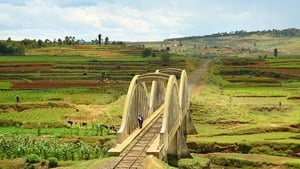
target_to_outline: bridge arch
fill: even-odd
[[[186,71],[182,71],[180,76],[180,84],[179,89],[177,85],[177,80],[175,75],[170,76],[166,90],[166,94],[165,99],[163,121],[162,127],[160,133],[159,147],[162,147],[159,154],[160,158],[162,158],[167,162],[169,157],[180,159],[182,157],[191,157],[188,149],[185,142],[185,138],[184,133],[186,130],[186,125],[183,121],[186,117],[187,112],[189,107],[189,95],[185,92],[188,91]]]
[[[179,101],[181,108],[182,111],[180,119],[181,119],[184,135],[191,134],[197,134],[196,128],[194,126],[192,120],[191,114],[189,109],[190,101],[190,95],[189,90],[188,79],[187,74],[185,70],[182,70],[181,73],[180,77],[179,94]]]
[[[151,115],[164,101],[165,91],[165,85],[164,85],[167,81],[170,75],[161,73],[160,74],[157,70],[156,73],[151,73],[140,75],[134,76],[129,86],[125,102],[121,126],[117,134],[117,143],[121,143],[123,141],[138,127],[137,118],[140,113],[145,119]],[[147,90],[147,84],[151,84],[151,90],[149,93]]]
[[[159,123],[163,126],[158,131],[157,136],[151,143],[151,147],[147,150],[147,154],[152,154],[161,159],[167,161],[170,156],[179,159],[183,157],[190,157],[190,153],[186,144],[186,135],[196,133],[195,127],[194,127],[189,109],[189,90],[187,74],[185,70],[170,68],[158,70],[154,73],[139,75],[134,76],[130,84],[126,98],[122,119],[122,123],[117,135],[117,143],[122,143],[138,126],[137,117],[140,113],[146,120],[155,110],[159,110],[148,119],[151,120],[155,117],[162,117],[162,122]],[[117,152],[117,149],[111,151],[111,153]],[[148,90],[151,88],[150,93]]]

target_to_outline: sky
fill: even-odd
[[[300,24],[299,20],[300,16],[299,8],[300,4],[300,0],[0,0],[0,40],[6,40],[10,36],[12,40],[33,39],[64,39],[65,36],[75,36],[76,39],[83,39],[87,41],[95,40],[100,33],[103,37],[108,37],[110,41],[160,41],[169,38],[192,36],[199,36],[222,32],[229,32],[239,30],[252,31],[274,29],[300,28]]]

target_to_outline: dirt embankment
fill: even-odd
[[[16,111],[21,112],[28,109],[41,108],[58,107],[64,107],[62,108],[71,107],[68,104],[64,103],[55,103],[50,102],[46,103],[30,103],[14,104],[0,104],[0,113],[6,113],[12,111]]]

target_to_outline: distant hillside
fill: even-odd
[[[175,41],[188,40],[200,38],[218,37],[235,36],[239,36],[241,37],[253,35],[266,35],[274,37],[300,37],[300,29],[292,28],[287,28],[289,29],[278,30],[274,29],[270,30],[256,31],[252,31],[248,32],[243,30],[237,31],[218,33],[213,34],[209,35],[199,36],[195,36],[183,37],[166,39],[163,41],[172,41],[177,40]]]
[[[227,33],[228,32],[214,34],[210,35],[185,37],[177,38],[167,39],[161,42],[155,42],[150,43],[145,42],[144,45],[147,48],[151,48],[155,50],[159,50],[169,48],[171,53],[187,56],[207,57],[222,56],[228,56],[251,57],[274,57],[274,50],[276,49],[278,52],[278,57],[300,57],[300,29],[290,28],[291,29],[277,30],[269,30],[248,32],[244,31],[238,31]]]

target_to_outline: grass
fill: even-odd
[[[248,154],[228,153],[213,153],[209,154],[209,157],[213,163],[220,165],[226,165],[237,167],[251,167],[249,166],[263,168],[268,168],[267,166],[282,166],[283,165],[287,167],[292,167],[289,165],[300,165],[300,160],[298,159],[283,157],[276,157],[268,155],[254,154]],[[266,166],[263,165],[268,165]]]
[[[271,132],[267,133],[263,133],[244,135],[227,135],[221,136],[205,137],[193,136],[188,136],[188,142],[200,142],[205,143],[210,142],[227,143],[254,143],[252,142],[259,143],[291,143],[300,144],[300,140],[298,139],[293,139],[290,137],[294,137],[298,135],[298,133],[286,132]]]
[[[108,104],[116,100],[120,95],[124,94],[126,86],[122,85],[118,85],[114,86],[110,86],[98,88],[76,88],[54,89],[50,89],[28,90],[0,90],[0,103],[7,104],[16,103],[15,97],[18,95],[20,98],[21,103],[47,102],[56,101],[61,101],[82,104]]]
[[[83,112],[77,112],[72,108],[37,108],[35,109],[28,109],[21,112],[17,112],[3,113],[0,114],[0,119],[5,120],[11,120],[26,123],[59,123],[63,122],[64,118],[64,117],[74,115],[79,115]]]
[[[191,105],[192,115],[198,134],[188,136],[187,140],[189,148],[196,153],[223,152],[221,157],[214,160],[210,158],[215,165],[252,168],[257,165],[261,168],[271,165],[275,165],[295,168],[299,167],[299,161],[292,162],[294,158],[287,158],[283,163],[277,164],[269,164],[267,158],[260,161],[250,159],[257,155],[257,159],[264,158],[262,154],[268,154],[270,159],[277,160],[277,156],[288,156],[295,157],[298,152],[295,147],[300,147],[298,124],[300,120],[299,115],[300,110],[299,99],[300,94],[297,77],[292,75],[289,80],[274,78],[280,85],[271,88],[270,83],[261,83],[267,79],[272,81],[272,78],[260,76],[256,77],[251,74],[246,74],[239,76],[225,76],[215,73],[219,71],[221,62],[216,62],[211,67],[205,78],[206,83],[202,88],[201,95],[192,98]],[[294,73],[300,70],[295,64],[298,59],[289,61],[286,57],[285,59],[271,59],[267,60],[267,66],[277,68],[272,70],[276,73],[282,74],[281,66],[289,67],[293,67]],[[243,66],[231,67],[232,71],[239,71]],[[248,77],[251,76],[255,81],[250,82]],[[240,153],[260,153],[245,155]],[[231,152],[235,152],[237,156],[232,156]],[[251,70],[251,67],[246,68]]]
[[[209,167],[210,161],[208,158],[205,158],[197,157],[195,158],[190,159],[186,158],[180,159],[178,162],[178,167],[182,169],[198,168],[202,168]]]
[[[0,82],[0,90],[6,89],[10,89],[11,85],[11,83],[9,82]]]

